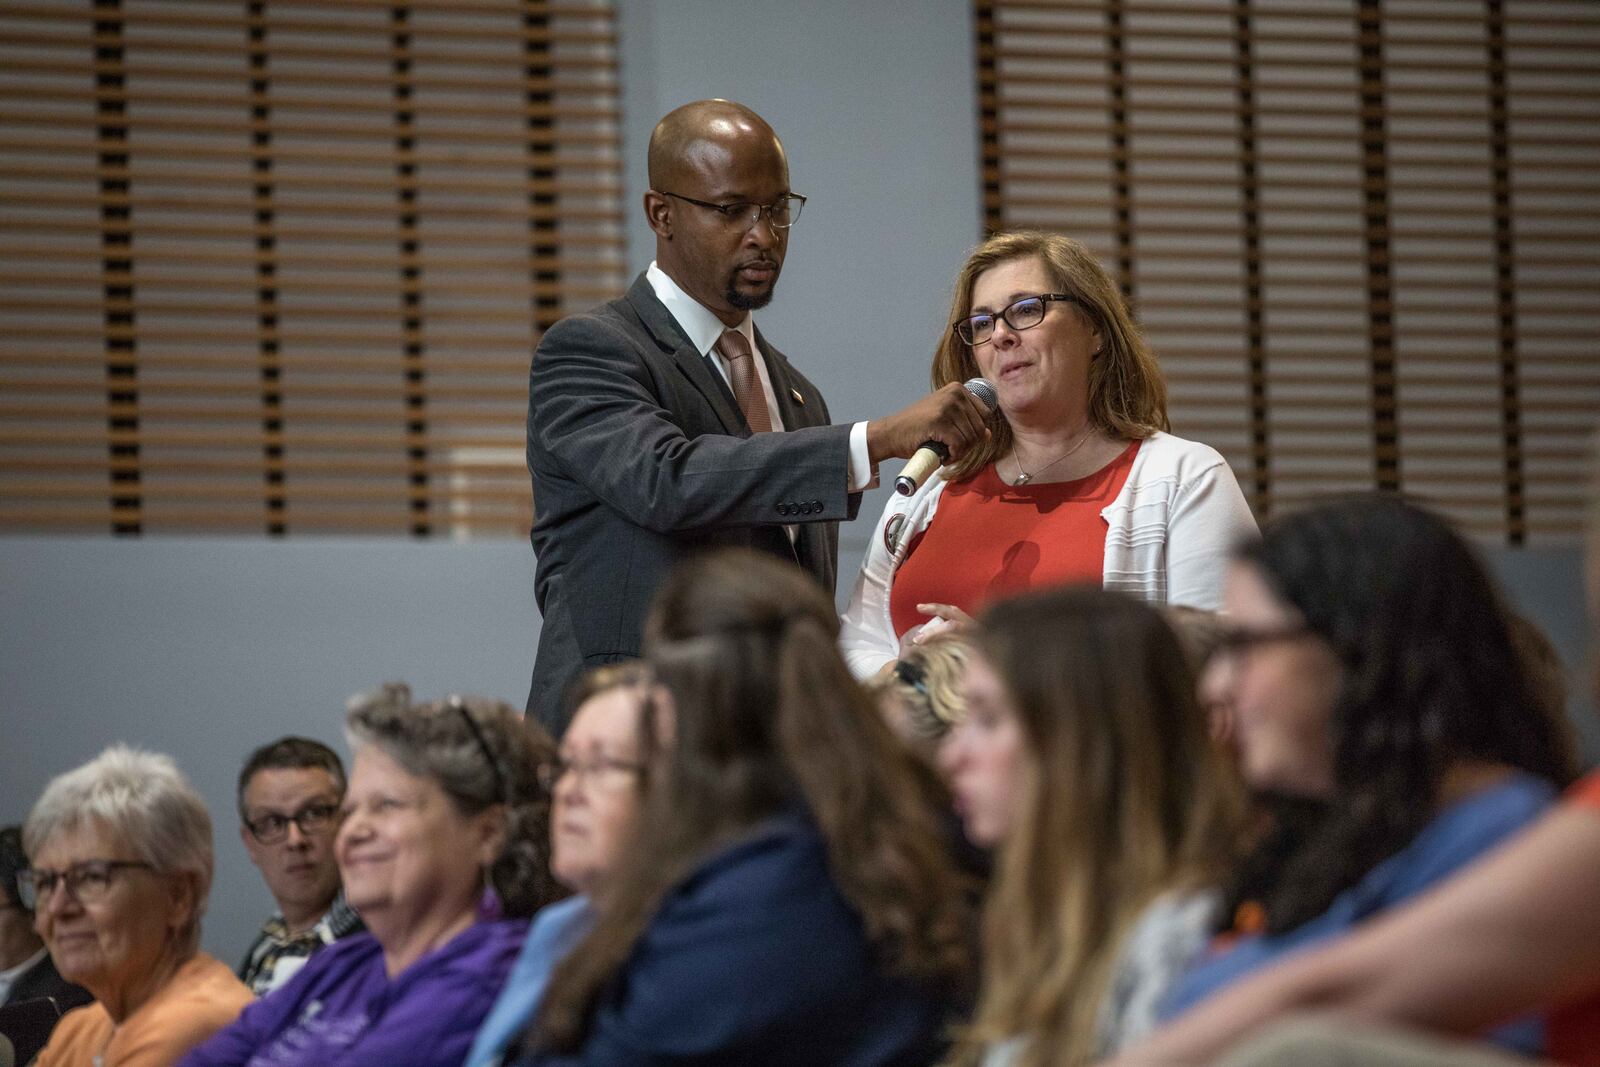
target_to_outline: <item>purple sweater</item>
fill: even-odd
[[[178,1067],[285,1067],[316,1064],[320,1067],[397,1067],[404,1064],[455,1067],[463,1063],[478,1028],[493,1004],[526,935],[526,920],[481,921],[391,979],[386,975],[381,948],[371,934],[352,935],[329,946],[316,955],[283,987],[246,1007],[236,1021],[185,1056]]]

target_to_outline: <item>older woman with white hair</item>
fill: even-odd
[[[24,902],[34,907],[37,928],[63,976],[93,992],[97,1002],[67,1014],[36,1062],[41,1067],[165,1067],[236,1017],[252,995],[225,964],[198,950],[201,923],[213,875],[212,829],[205,804],[168,757],[115,745],[86,764],[51,781],[24,825],[24,844],[31,866],[17,877]]]

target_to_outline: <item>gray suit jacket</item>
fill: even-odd
[[[558,323],[545,334],[532,360],[526,445],[536,516],[531,539],[537,558],[535,593],[543,621],[527,709],[558,736],[565,724],[561,698],[581,668],[638,656],[643,621],[655,589],[673,565],[694,551],[720,546],[750,546],[796,561],[832,593],[836,577],[838,520],[855,517],[861,498],[847,487],[849,425],[831,426],[825,402],[817,389],[757,333],[786,432],[752,435],[727,385],[690,342],[641,274],[624,297]],[[798,524],[799,535],[792,546],[782,525]]]

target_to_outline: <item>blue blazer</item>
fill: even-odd
[[[945,1031],[956,1003],[951,991],[934,989],[885,972],[868,943],[861,922],[830,877],[823,840],[808,815],[786,814],[763,823],[756,831],[711,857],[667,896],[618,976],[601,996],[584,1046],[573,1055],[536,1054],[519,1061],[526,1067],[567,1067],[603,1065],[748,1065],[752,1067],[882,1067],[936,1063],[945,1050]]]

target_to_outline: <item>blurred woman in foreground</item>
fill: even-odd
[[[1117,594],[1082,587],[1030,594],[991,607],[974,634],[977,650],[967,670],[968,717],[944,741],[940,755],[972,839],[999,849],[997,872],[985,911],[983,988],[975,1019],[964,1035],[952,1063],[977,1067],[1077,1065],[1114,1050],[1153,1026],[1155,1005],[1171,980],[1206,943],[1236,831],[1241,798],[1226,757],[1212,744],[1185,651],[1156,608]]]
[[[641,662],[601,666],[580,677],[569,700],[570,713],[557,760],[545,766],[543,778],[552,795],[551,872],[575,895],[541,909],[531,923],[528,936],[499,997],[475,1039],[465,1067],[496,1067],[515,1054],[517,1040],[537,1011],[554,967],[593,925],[592,897],[610,880],[626,850],[632,847],[639,806],[648,780],[648,768],[641,758],[641,718],[648,700],[649,673]]]
[[[1256,870],[1261,900],[1241,902],[1231,939],[1178,983],[1162,1012],[1177,1015],[1248,973],[1292,952],[1341,935],[1443,879],[1537,818],[1571,777],[1563,724],[1550,714],[1510,636],[1506,613],[1491,578],[1468,544],[1439,517],[1397,498],[1371,496],[1330,502],[1287,515],[1238,551],[1224,587],[1229,630],[1207,673],[1205,688],[1232,711],[1244,776],[1251,786],[1323,801],[1325,813],[1265,872]],[[1503,1034],[1506,1041],[1528,1050],[1538,1041],[1533,1028]]]
[[[658,681],[658,712],[644,718],[645,758],[652,774],[635,847],[596,898],[596,928],[556,970],[541,1013],[530,1064],[746,1064],[863,1066],[930,1062],[936,1055],[970,954],[962,884],[938,830],[942,799],[930,774],[906,752],[851,678],[836,648],[838,621],[830,599],[801,571],[759,553],[727,550],[680,566],[660,590],[646,630],[646,655]]]

